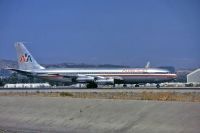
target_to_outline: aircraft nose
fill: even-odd
[[[170,74],[167,76],[171,79],[176,79],[177,77],[177,75],[175,74]]]
[[[177,78],[177,74],[173,74],[172,76],[175,80]]]

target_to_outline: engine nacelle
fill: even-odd
[[[114,79],[112,78],[106,78],[104,79],[97,79],[95,82],[95,83],[103,85],[113,85],[114,83]]]
[[[94,77],[88,76],[78,76],[80,77],[76,78],[76,81],[80,83],[94,82],[95,78],[94,80]]]

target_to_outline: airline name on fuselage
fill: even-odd
[[[123,69],[122,72],[131,73],[141,73],[148,72],[144,69]]]

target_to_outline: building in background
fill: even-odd
[[[187,75],[187,83],[200,83],[200,68],[198,69],[194,71],[193,71]]]

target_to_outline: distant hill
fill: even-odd
[[[17,62],[15,61],[10,60],[0,59],[0,69],[7,68],[17,68]]]
[[[82,64],[70,63],[61,63],[57,64],[50,64],[42,65],[48,68],[117,68],[124,67],[128,68],[130,66],[115,65],[109,64],[95,65],[80,63]]]
[[[11,75],[11,71],[6,70],[3,68],[17,68],[17,62],[15,61],[10,60],[0,59],[0,77],[6,77]]]
[[[170,66],[160,66],[162,67],[158,67],[162,69],[167,69],[168,70],[172,73],[175,73],[176,71],[174,67]]]

